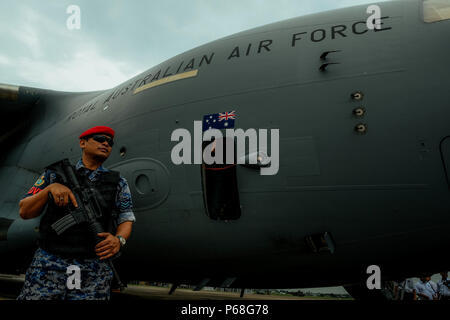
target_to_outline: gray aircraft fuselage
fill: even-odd
[[[18,101],[16,109],[6,106],[16,111],[8,122],[10,134],[3,132],[0,177],[3,187],[0,197],[0,273],[25,272],[35,247],[40,218],[22,220],[18,213],[18,203],[48,165],[63,158],[69,158],[74,164],[80,157],[78,134],[95,125],[108,125],[116,131],[115,145],[105,167],[120,171],[131,187],[136,222],[122,258],[116,260],[123,278],[196,284],[203,279],[210,279],[209,284],[218,286],[228,279],[235,278],[231,286],[251,288],[284,288],[345,285],[367,278],[366,267],[377,264],[386,279],[444,270],[449,266],[448,247],[450,240],[450,104],[450,76],[448,58],[450,54],[450,19],[429,24],[422,21],[421,0],[381,2],[382,28],[376,31],[367,29],[366,5],[300,17],[260,27],[211,42],[174,57],[110,90],[86,93],[68,93],[21,87],[5,100]],[[238,186],[221,194],[238,191],[240,216],[234,219],[212,219],[207,213],[202,164],[173,164],[170,152],[177,143],[170,140],[174,129],[185,128],[193,134],[194,121],[202,121],[204,115],[236,110],[235,128],[279,129],[280,166],[277,175],[261,175],[258,169],[238,165],[234,168]],[[305,240],[309,235],[330,234],[335,250],[314,252]],[[350,95],[357,92],[362,93],[362,100]]]

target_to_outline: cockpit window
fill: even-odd
[[[450,0],[423,0],[423,16],[424,22],[430,23],[445,20],[450,19]]]

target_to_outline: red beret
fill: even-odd
[[[89,129],[82,133],[79,137],[80,139],[84,137],[96,134],[105,134],[111,136],[111,138],[114,138],[114,134],[115,134],[114,130],[106,126],[96,126]]]

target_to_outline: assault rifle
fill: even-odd
[[[98,199],[103,199],[102,195],[93,188],[86,181],[79,181],[74,167],[67,158],[48,166],[63,180],[59,182],[69,188],[75,196],[78,207],[75,207],[70,203],[66,206],[69,213],[51,225],[54,231],[59,235],[63,233],[71,227],[81,223],[85,223],[97,245],[104,239],[96,235],[105,231],[99,221],[102,216],[102,211]],[[111,259],[107,259],[106,261],[113,272],[115,278],[122,292],[125,286],[123,285]],[[49,193],[50,202],[54,200],[50,192]],[[120,252],[114,256],[116,257],[120,256]]]

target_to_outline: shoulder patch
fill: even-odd
[[[42,186],[45,182],[45,175],[43,175],[35,182],[34,186],[37,187]]]

